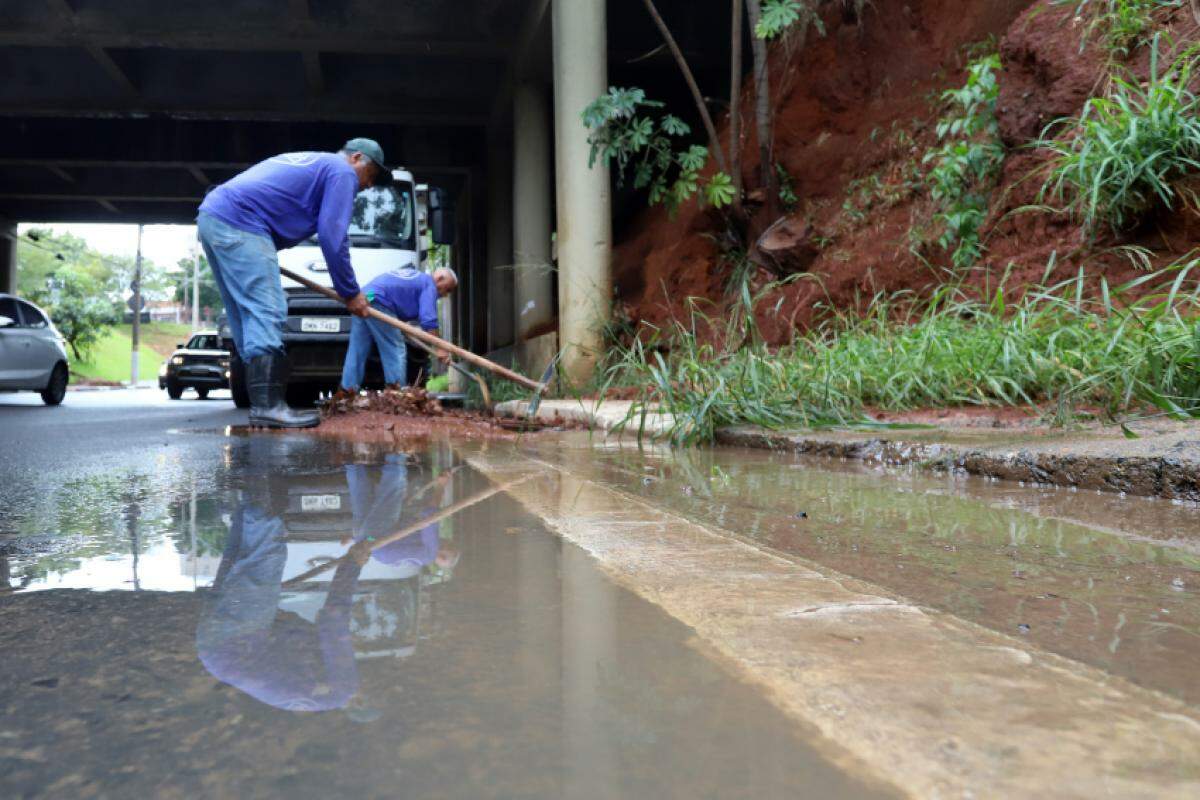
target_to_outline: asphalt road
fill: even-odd
[[[170,401],[165,392],[157,389],[140,388],[96,391],[70,391],[61,407],[46,407],[36,393],[0,394],[0,447],[3,451],[0,479],[14,470],[40,469],[51,470],[77,466],[97,456],[129,455],[144,451],[149,447],[160,447],[180,430],[218,430],[230,425],[246,423],[246,412],[235,408],[227,392],[215,392],[206,400],[199,400],[189,391],[182,400]]]
[[[0,393],[0,534],[15,528],[47,495],[98,475],[125,475],[133,473],[177,473],[182,470],[203,469],[219,456],[226,426],[245,424],[247,411],[235,409],[227,392],[215,392],[206,400],[199,400],[189,391],[182,400],[172,401],[157,387],[92,391],[70,391],[60,407],[46,407],[36,393]]]

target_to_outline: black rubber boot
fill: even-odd
[[[287,367],[284,357],[280,355],[265,355],[252,358],[245,362],[246,384],[251,404],[248,423],[252,426],[272,428],[306,428],[318,425],[320,421],[319,411],[293,409],[285,403]]]

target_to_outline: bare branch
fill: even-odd
[[[726,161],[711,117],[697,84],[684,56],[655,6],[653,0],[644,0],[645,5],[682,71],[707,131],[712,151],[720,170],[727,171]]]

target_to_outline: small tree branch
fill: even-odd
[[[720,170],[727,171],[726,161],[713,122],[698,86],[683,54],[654,4],[653,0],[643,0],[647,9],[672,53],[685,78],[706,129],[714,157]]]

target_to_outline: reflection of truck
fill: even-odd
[[[426,256],[426,233],[435,244],[450,244],[453,238],[453,216],[442,190],[414,185],[411,173],[401,170],[393,171],[395,181],[392,187],[371,187],[356,196],[349,233],[351,260],[360,287],[380,274],[405,265],[422,266]],[[284,277],[288,310],[283,339],[289,363],[288,402],[294,405],[311,405],[321,392],[337,390],[349,338],[350,316],[342,305],[310,291]],[[278,254],[281,265],[327,287],[333,285],[315,237]],[[225,348],[231,352],[230,387],[236,406],[249,407],[243,368],[227,325],[222,325],[221,334]],[[379,362],[373,358],[369,363],[365,383],[370,386],[383,384]]]

